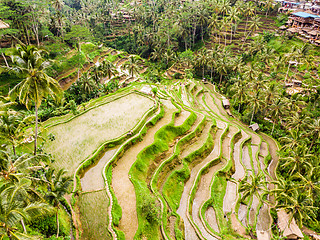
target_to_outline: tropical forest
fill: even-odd
[[[270,0],[0,0],[0,240],[30,240],[34,239],[61,240],[174,240],[241,240],[320,239],[320,1]]]

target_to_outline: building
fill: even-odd
[[[255,132],[259,130],[260,129],[258,124],[256,123],[253,124],[248,127],[253,131]]]
[[[223,106],[225,109],[229,109],[230,107],[230,103],[228,99],[223,99],[222,102]]]
[[[4,29],[9,28],[9,24],[6,23],[1,20],[0,21],[0,29]]]

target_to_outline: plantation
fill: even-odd
[[[0,239],[100,239],[167,239],[206,240],[225,239],[320,239],[320,173],[319,169],[320,133],[319,85],[320,81],[320,49],[313,42],[284,30],[291,20],[290,13],[280,13],[285,7],[282,2],[213,0],[205,1],[152,1],[62,0],[46,1],[0,0]]]

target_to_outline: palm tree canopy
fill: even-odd
[[[33,102],[37,108],[41,105],[42,100],[49,95],[55,100],[59,100],[63,91],[57,81],[46,74],[44,70],[49,66],[49,62],[44,59],[42,55],[45,51],[37,49],[35,46],[29,46],[17,45],[17,47],[10,50],[8,53],[11,57],[14,67],[8,69],[24,77],[24,79],[13,88],[9,93],[10,98],[14,100],[18,98],[21,103],[22,103],[29,109]]]

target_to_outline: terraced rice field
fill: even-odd
[[[214,85],[200,83],[194,80],[180,80],[170,86],[157,85],[158,93],[156,99],[135,93],[117,93],[106,103],[66,122],[50,127],[49,132],[54,133],[56,139],[46,147],[56,158],[55,166],[63,166],[75,174],[74,200],[73,210],[78,216],[76,227],[80,230],[77,239],[183,239],[191,240],[202,239],[250,239],[247,229],[253,229],[258,239],[272,239],[270,228],[271,218],[268,205],[261,203],[257,197],[253,196],[248,199],[242,199],[238,190],[243,180],[250,181],[249,176],[261,175],[264,180],[272,180],[277,163],[277,146],[268,136],[255,133],[235,119],[227,115],[221,104],[222,97],[215,91]],[[146,85],[134,83],[130,89],[140,89]],[[100,152],[91,159],[89,157],[97,148]],[[119,67],[125,61],[118,60]],[[55,142],[63,143],[60,147]]]

